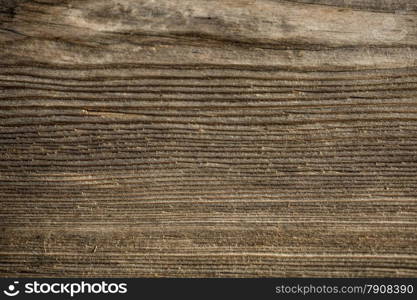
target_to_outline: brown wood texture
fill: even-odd
[[[248,277],[305,276],[417,276],[417,3],[412,0],[317,0],[280,1],[268,0],[169,0],[1,1],[0,6],[0,276]]]

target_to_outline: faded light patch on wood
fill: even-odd
[[[417,276],[417,8],[414,1],[280,0],[140,1],[127,0],[113,1],[1,0],[0,8],[0,276],[153,276],[204,277],[339,276]]]

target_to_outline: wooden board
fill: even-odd
[[[0,5],[0,276],[249,277],[306,276],[417,276],[417,6],[414,0],[307,0],[289,1],[267,0],[151,0],[19,1],[1,0]]]

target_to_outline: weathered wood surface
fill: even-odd
[[[275,0],[220,0],[202,1],[170,0],[2,1],[0,9],[0,276],[7,276],[353,276],[417,276],[417,3],[412,0],[363,1],[359,0],[281,1]]]

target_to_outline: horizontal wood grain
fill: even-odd
[[[413,277],[417,275],[417,9],[414,1],[299,0],[295,1],[252,0],[168,1],[99,0],[77,1],[3,1],[0,11],[0,277],[24,276],[219,277],[332,276]]]

